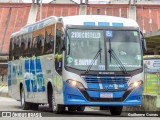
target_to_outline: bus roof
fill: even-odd
[[[50,25],[54,24],[59,21],[63,23],[64,27],[66,27],[66,25],[76,25],[93,26],[118,26],[135,27],[139,27],[136,21],[133,21],[135,20],[119,17],[110,16],[102,15],[77,15],[75,16],[71,16],[61,17],[51,16],[49,17],[34,23],[29,25],[24,26],[21,30],[17,32],[12,34],[10,38],[15,37],[21,34],[23,34],[30,33],[34,31]]]
[[[69,25],[80,25],[95,26],[119,26],[134,27],[139,27],[136,21],[133,21],[135,20],[119,17],[110,16],[102,15],[76,15],[78,16],[74,16],[62,17],[61,18],[63,22],[64,26]]]
[[[46,18],[32,24],[24,26],[24,27],[20,29],[21,30],[17,32],[12,34],[11,37],[12,38],[17,36],[21,34],[31,33],[32,32],[36,30],[41,29],[44,27],[46,27],[50,25],[55,24],[57,21],[57,17],[55,16],[51,16],[47,18]]]

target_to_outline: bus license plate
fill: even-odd
[[[100,93],[100,98],[113,98],[113,93]]]

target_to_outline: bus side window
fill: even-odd
[[[24,57],[27,57],[28,47],[28,37],[29,36],[25,35],[24,42]]]
[[[55,25],[54,25],[47,27],[45,30],[45,34],[44,47],[44,54],[53,54],[54,50],[54,36],[55,32],[54,34]]]
[[[55,54],[55,68],[60,75],[62,74],[62,51],[63,53],[62,46],[62,39],[61,39],[63,36],[64,35],[62,31],[62,24],[60,23],[61,24],[57,24],[56,33],[56,39]]]
[[[14,54],[14,60],[15,60],[19,59],[20,51],[19,47],[21,43],[20,44],[20,40],[18,36],[16,39],[15,37],[14,44],[15,47],[14,48],[15,53]]]
[[[32,53],[31,51],[32,55],[32,56],[36,56],[37,52],[37,44],[36,37],[34,37],[32,41]]]
[[[9,59],[11,62],[13,54],[13,48],[12,50],[13,46],[12,44],[13,38],[12,39],[11,37],[10,42],[9,55]]]
[[[28,42],[27,46],[28,46],[26,51],[27,57],[31,57],[31,43],[32,45],[31,37],[32,36],[28,35],[28,39],[27,44]]]
[[[31,58],[33,56],[34,52],[34,38],[32,36],[30,44],[30,52]]]
[[[42,43],[43,37],[44,36],[40,35],[36,37],[37,43],[37,56],[38,56],[42,55],[42,51],[43,47]]]
[[[11,48],[12,54],[12,58],[10,59],[14,60],[15,52],[15,45],[14,40],[15,42],[15,38],[13,38],[12,41],[12,50]]]
[[[25,50],[24,51],[25,47],[25,40],[23,34],[21,38],[20,53],[20,57],[24,57],[25,56],[25,52],[24,54]]]

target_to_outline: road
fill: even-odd
[[[93,109],[94,108],[87,107],[85,111],[83,112],[70,112],[66,111],[62,114],[56,114],[52,113],[52,111],[48,109],[48,106],[40,106],[38,111],[27,111],[21,110],[20,106],[20,102],[15,100],[11,98],[0,97],[0,111],[7,111],[12,111],[12,114],[14,111],[18,111],[20,113],[33,113],[31,112],[39,113],[43,116],[48,116],[47,119],[55,119],[57,120],[57,117],[60,120],[75,120],[73,119],[80,120],[84,119],[87,120],[101,120],[99,119],[104,120],[110,119],[112,120],[116,119],[121,120],[127,119],[126,120],[129,118],[130,119],[137,119],[137,117],[125,117],[129,113],[122,113],[122,115],[120,116],[114,117],[116,116],[111,116],[109,111],[101,111]],[[139,117],[139,120],[144,120],[148,119],[148,117]],[[2,118],[1,116],[0,120],[6,120],[9,118]],[[22,118],[11,118],[14,120],[16,119],[21,120]],[[44,120],[45,118],[43,117],[42,118],[38,118],[38,120],[42,119]],[[35,120],[35,118],[28,118],[31,120]],[[24,120],[27,120],[27,118],[23,118]],[[152,119],[156,119],[158,118],[153,118],[152,116]],[[0,112],[0,113],[1,115],[2,113]]]

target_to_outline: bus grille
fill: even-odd
[[[129,82],[130,77],[110,77],[106,76],[105,78],[105,76],[101,77],[93,76],[82,76],[82,77],[86,82],[87,83],[95,83],[110,84],[124,84]]]

